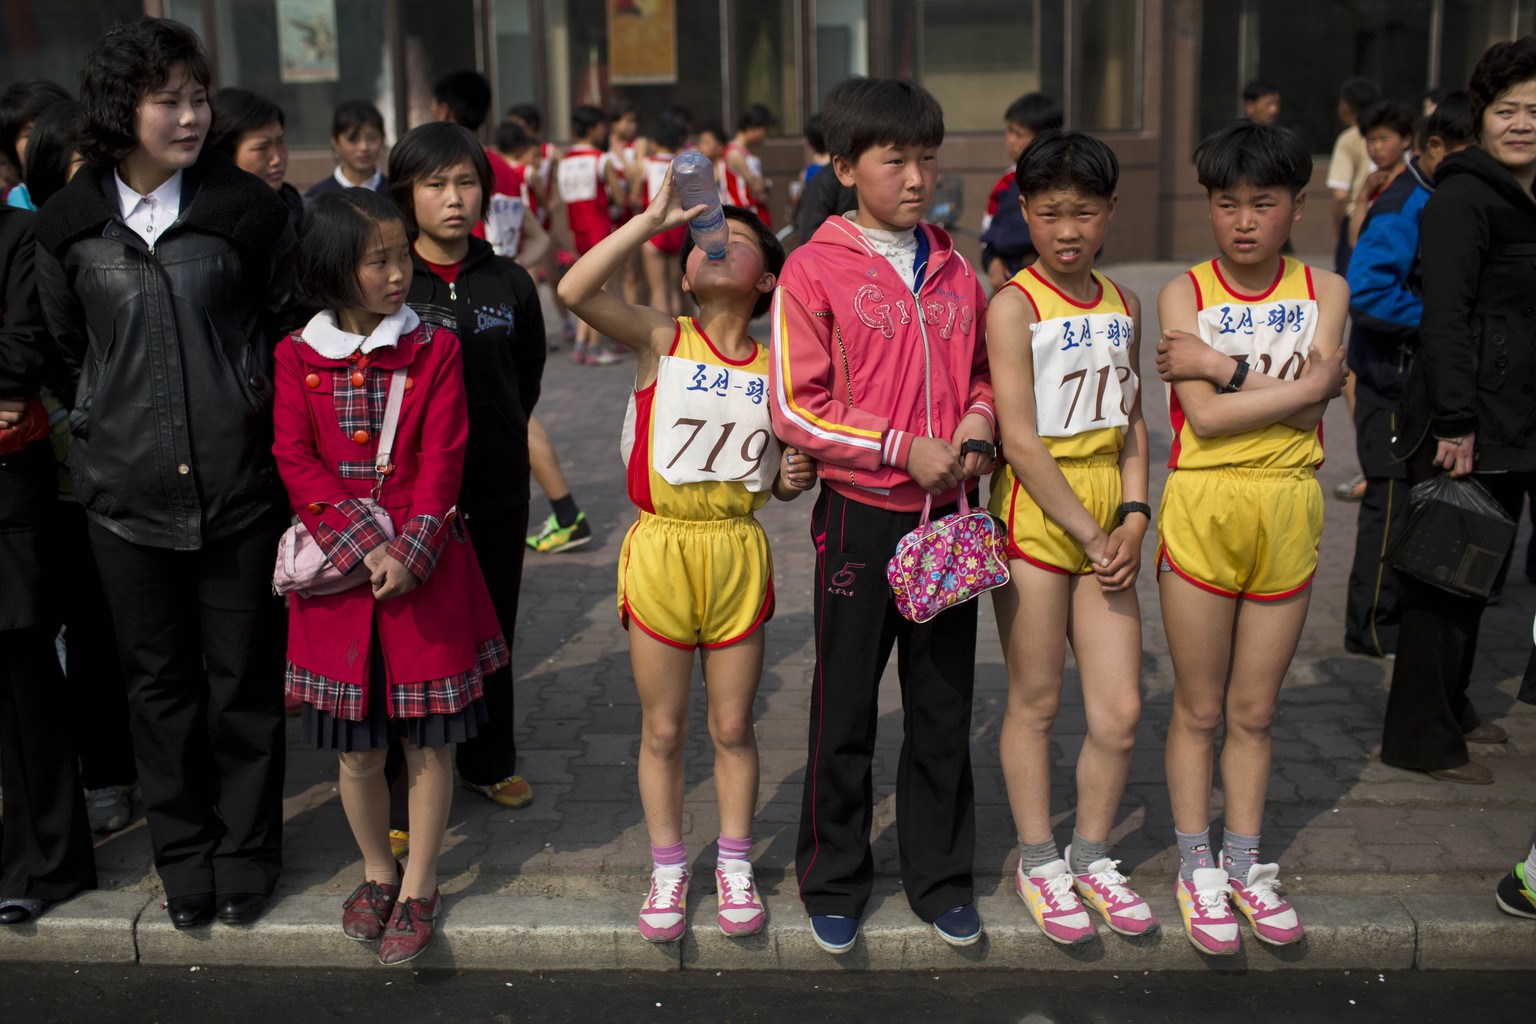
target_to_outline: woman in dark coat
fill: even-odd
[[[1478,63],[1469,86],[1480,145],[1445,159],[1436,173],[1436,191],[1424,210],[1421,233],[1424,298],[1420,348],[1406,382],[1396,454],[1406,459],[1411,485],[1447,470],[1454,478],[1472,474],[1517,519],[1525,493],[1536,479],[1536,197],[1536,36],[1491,46]],[[1467,742],[1504,742],[1504,730],[1482,721],[1466,696],[1484,602],[1406,579],[1400,637],[1385,722],[1381,758],[1387,764],[1424,771],[1444,781],[1481,784],[1493,781],[1490,769],[1469,758]]]

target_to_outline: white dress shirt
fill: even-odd
[[[115,169],[113,175],[125,224],[152,246],[178,216],[181,196],[182,171],[178,170],[164,183],[147,196],[129,187]]]
[[[369,179],[360,185],[356,185],[347,178],[339,166],[333,171],[333,179],[344,188],[353,187],[367,188],[379,192],[379,186],[382,180],[382,172],[377,169]]]

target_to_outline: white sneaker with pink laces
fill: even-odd
[[[1289,945],[1301,939],[1304,933],[1298,914],[1277,892],[1279,871],[1277,864],[1252,864],[1245,884],[1229,876],[1228,882],[1232,902],[1248,921],[1256,937],[1271,945]]]
[[[686,929],[686,900],[689,875],[685,865],[655,866],[652,874],[649,894],[639,914],[638,923],[640,932],[646,940],[657,943],[674,941],[680,938]]]
[[[766,912],[755,886],[751,862],[744,860],[727,859],[719,861],[715,870],[718,899],[718,926],[723,934],[734,937],[748,936],[761,931],[766,922]]]

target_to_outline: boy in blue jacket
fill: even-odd
[[[1349,580],[1345,624],[1345,647],[1352,652],[1382,657],[1395,653],[1399,615],[1395,579],[1382,558],[1393,509],[1399,507],[1405,492],[1405,469],[1390,456],[1404,380],[1415,348],[1422,309],[1419,262],[1420,219],[1433,189],[1434,172],[1443,158],[1473,143],[1470,99],[1463,90],[1448,95],[1430,117],[1419,125],[1417,144],[1420,152],[1372,203],[1347,269],[1353,325],[1346,360],[1356,379],[1355,421],[1357,453],[1367,486],[1358,513],[1354,561]]]

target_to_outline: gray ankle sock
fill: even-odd
[[[1039,867],[1059,859],[1061,855],[1053,838],[1037,844],[1029,844],[1019,840],[1020,862],[1026,874]]]
[[[1258,861],[1260,842],[1260,837],[1241,835],[1224,828],[1223,853],[1224,865],[1229,875],[1243,883],[1247,881],[1250,868]]]
[[[1074,875],[1086,873],[1093,863],[1108,856],[1110,845],[1108,840],[1098,842],[1085,839],[1074,829],[1071,843],[1069,868]]]
[[[1209,829],[1199,833],[1187,834],[1174,830],[1180,855],[1180,878],[1187,881],[1192,881],[1194,870],[1202,868],[1216,867],[1214,854],[1210,847]]]

